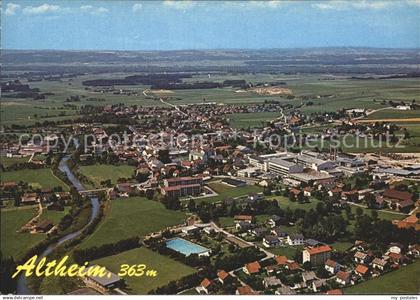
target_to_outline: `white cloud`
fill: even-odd
[[[362,0],[347,1],[341,0],[331,0],[329,1],[323,1],[312,4],[312,7],[322,10],[337,10],[360,9],[383,9],[388,8],[395,5],[399,2],[394,1]]]
[[[21,6],[18,4],[12,3],[8,3],[6,7],[5,14],[11,16],[11,15],[15,15],[18,10],[20,10]]]
[[[261,1],[255,0],[257,1],[226,1],[222,3],[227,7],[231,7],[239,9],[255,9],[259,8],[270,9],[276,9],[280,7],[288,5],[294,2],[294,3],[298,3],[298,1],[275,0],[267,0]]]
[[[84,5],[79,8],[83,11],[89,11],[93,9],[93,6],[89,5]]]
[[[45,3],[37,7],[28,6],[23,9],[24,14],[42,14],[46,13],[57,12],[60,10],[60,6],[56,5],[52,5]]]
[[[142,8],[142,4],[140,3],[135,3],[134,5],[133,3],[132,10],[133,12],[137,12],[141,10]]]
[[[415,6],[420,6],[420,0],[407,0],[407,4]]]
[[[109,12],[110,11],[106,8],[102,7],[95,7],[91,5],[83,5],[79,7],[82,12],[93,14],[104,14]]]
[[[163,3],[163,5],[171,8],[182,10],[186,10],[193,7],[197,4],[197,2],[189,0],[183,0],[179,1],[171,0],[165,0]]]

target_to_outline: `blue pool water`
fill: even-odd
[[[207,252],[209,249],[196,244],[181,238],[176,238],[169,240],[166,242],[166,246],[171,249],[172,249],[187,256],[191,254],[199,254],[205,252]]]

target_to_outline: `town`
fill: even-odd
[[[33,297],[124,296],[163,295],[204,297],[214,295],[305,297],[371,296],[376,295],[414,299],[420,292],[420,77],[419,0],[290,1],[102,0],[3,0],[1,5],[0,196],[0,294]]]

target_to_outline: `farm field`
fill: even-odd
[[[402,119],[419,118],[420,116],[420,111],[418,110],[410,110],[404,111],[406,110],[389,109],[385,109],[373,113],[369,115],[366,119],[370,120],[383,119]]]
[[[37,209],[32,207],[28,208],[24,207],[24,208],[9,209],[5,211],[1,210],[1,236],[2,240],[1,247],[2,256],[13,256],[15,260],[20,258],[31,247],[45,238],[46,234],[17,233],[16,231],[29,220],[36,215]]]
[[[125,178],[129,179],[134,173],[134,167],[126,165],[115,165],[95,164],[97,165],[84,166],[80,166],[79,169],[82,174],[90,179],[94,184],[96,188],[101,186],[100,181],[111,180],[112,184],[116,184],[119,178]]]
[[[184,212],[167,210],[162,204],[155,201],[139,197],[131,197],[133,198],[118,199],[111,201],[110,209],[105,212],[105,218],[98,226],[94,233],[84,240],[80,246],[81,248],[85,248],[114,242],[135,236],[144,236],[149,233],[171,226],[182,223],[186,217]]]
[[[49,168],[45,168],[41,169],[28,169],[13,171],[2,172],[1,181],[13,181],[17,182],[21,181],[26,182],[30,185],[35,189],[40,188],[51,188],[51,189],[55,187],[60,186],[65,190],[69,189],[67,185],[53,174]]]
[[[265,127],[269,121],[273,120],[280,117],[280,113],[276,112],[262,112],[258,113],[238,113],[225,116],[230,120],[230,124],[233,128],[242,129],[261,127]]]
[[[105,267],[116,274],[119,272],[121,263],[132,265],[139,264],[146,264],[147,269],[152,269],[157,271],[157,277],[148,277],[144,276],[140,277],[124,277],[128,286],[128,290],[133,294],[146,294],[150,291],[158,287],[165,285],[172,280],[176,280],[196,272],[194,268],[187,266],[168,257],[161,255],[146,248],[142,247],[120,253],[116,255],[110,256],[93,261],[94,263]]]
[[[419,293],[420,281],[420,261],[418,260],[412,264],[405,266],[400,269],[384,275],[344,289],[344,294],[412,294],[414,295]]]
[[[300,110],[305,113],[318,112],[327,112],[358,107],[375,109],[384,107],[381,101],[398,100],[410,101],[414,99],[420,100],[419,79],[355,80],[343,78],[337,78],[333,80],[323,80],[325,77],[307,75],[297,78],[293,75],[248,74],[238,75],[226,74],[228,75],[217,75],[210,80],[219,81],[230,79],[244,79],[252,83],[257,83],[264,80],[271,81],[281,81],[286,83],[285,88],[290,88],[297,98],[291,100],[280,96],[266,96],[248,92],[238,94],[234,88],[208,89],[176,90],[171,94],[167,94],[169,102],[178,105],[195,103],[212,102],[227,104],[241,104],[262,103],[267,100],[276,100],[296,106],[310,102],[313,105],[303,106]],[[88,90],[82,85],[82,81],[100,78],[114,78],[134,75],[130,73],[114,73],[110,74],[85,75],[61,81],[51,81],[31,82],[30,87],[38,88],[43,92],[55,93],[44,100],[18,99],[10,98],[2,102],[0,114],[2,121],[5,125],[16,124],[24,124],[29,125],[38,122],[74,119],[82,105],[102,105],[124,103],[128,105],[157,106],[165,105],[159,101],[150,99],[141,93],[150,86],[141,85],[133,86],[121,86],[122,89],[128,89],[134,91],[134,95],[117,95],[110,93],[100,93]],[[63,106],[68,97],[77,95],[81,97],[80,102],[70,102],[74,107]],[[250,120],[252,126],[260,125],[268,116],[260,116]],[[185,81],[209,80],[204,76],[195,76]],[[234,126],[243,127],[245,121],[239,117]],[[380,116],[385,113],[387,118],[391,117],[384,112],[377,112]],[[378,115],[373,114],[368,118],[376,118]],[[100,97],[101,101],[91,101]],[[305,100],[300,99],[305,96]]]

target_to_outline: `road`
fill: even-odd
[[[251,246],[256,246],[258,249],[266,254],[266,257],[260,260],[263,261],[272,258],[274,258],[276,255],[253,243],[246,241],[239,237],[235,235],[230,233],[216,225],[214,222],[211,222],[210,225],[213,228],[217,231],[221,232],[227,236],[227,237],[232,236],[230,237],[234,237],[246,244],[250,245]]]
[[[395,211],[381,210],[375,210],[379,212],[383,211],[382,212],[391,214],[400,215],[408,216],[408,214],[403,213]],[[347,203],[354,206],[360,207],[365,209],[369,208],[367,206],[352,202],[350,202],[348,201]]]

